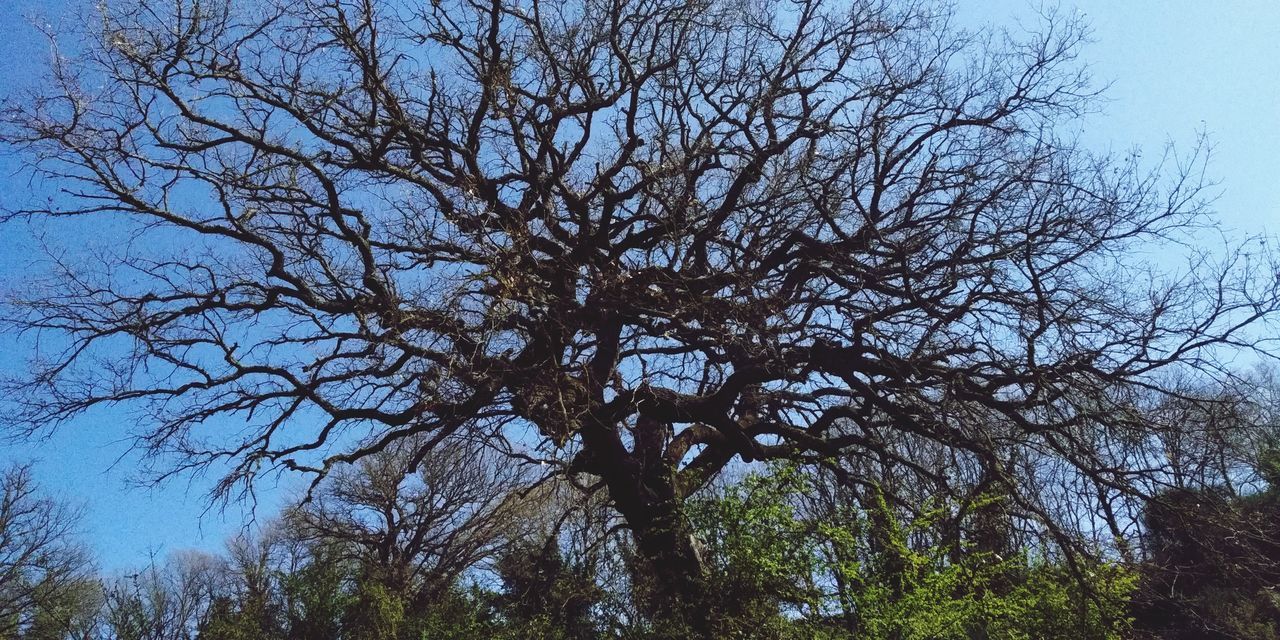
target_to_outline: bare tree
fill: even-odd
[[[342,549],[376,581],[420,608],[436,601],[467,571],[497,557],[509,545],[548,531],[551,501],[545,499],[546,491],[526,490],[527,476],[507,460],[475,444],[451,440],[419,456],[420,443],[409,437],[361,460],[353,467],[334,471],[304,505],[292,511],[287,521],[293,535],[302,540]]]
[[[213,603],[234,588],[228,562],[221,558],[203,553],[188,552],[173,556],[166,563],[152,565],[137,572],[114,578],[107,586],[101,617],[107,636],[121,640],[193,640],[197,638]]]
[[[41,627],[63,625],[62,633],[70,632],[71,620],[45,619],[61,610],[68,615],[79,610],[67,607],[90,597],[85,591],[93,586],[93,565],[88,551],[76,537],[80,515],[78,511],[41,494],[28,465],[13,465],[4,470],[0,478],[0,637],[16,637],[39,617]],[[42,628],[42,632],[49,633],[52,629]]]
[[[598,476],[672,603],[665,610],[711,634],[710,614],[697,609],[706,576],[681,503],[735,458],[819,460],[848,453],[946,485],[947,476],[914,456],[902,437],[985,464],[991,475],[1016,488],[1015,466],[994,452],[1020,450],[1084,474],[1094,486],[1126,487],[1151,461],[1111,457],[1112,446],[1146,433],[1131,401],[1138,388],[1169,392],[1159,373],[1178,365],[1218,374],[1221,349],[1257,346],[1249,326],[1277,309],[1276,269],[1266,254],[1195,252],[1189,269],[1159,272],[1144,257],[1159,247],[1183,247],[1206,229],[1196,161],[1145,171],[1139,159],[1092,155],[1055,131],[1091,104],[1092,92],[1075,58],[1083,26],[1053,14],[1027,35],[960,32],[933,3],[880,0],[590,0],[288,1],[135,0],[107,5],[77,61],[57,59],[46,91],[7,101],[3,139],[31,159],[32,176],[49,190],[7,217],[69,217],[122,227],[129,239],[110,250],[59,253],[50,274],[10,305],[10,325],[41,338],[32,370],[9,383],[10,425],[39,430],[101,405],[128,402],[145,411],[140,443],[185,468],[230,459],[226,491],[270,468],[322,474],[415,436],[418,460],[460,431],[507,442],[525,459],[570,460],[563,470]]]

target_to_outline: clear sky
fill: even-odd
[[[1246,232],[1280,232],[1280,46],[1280,1],[1266,0],[1063,0],[1061,7],[1081,10],[1094,30],[1094,43],[1083,52],[1097,82],[1112,82],[1102,112],[1085,121],[1085,140],[1093,146],[1124,151],[1136,145],[1156,154],[1169,142],[1189,149],[1199,131],[1208,132],[1214,151],[1209,174],[1219,182],[1216,206],[1225,225]],[[156,488],[140,488],[131,481],[136,463],[122,438],[129,428],[127,413],[101,412],[77,422],[46,440],[0,447],[0,459],[35,461],[38,478],[53,492],[85,507],[84,533],[108,571],[123,570],[185,547],[218,547],[245,519],[244,508],[206,511],[207,479],[181,479]],[[14,89],[40,70],[49,50],[25,17],[35,15],[55,24],[73,0],[0,0],[0,93]],[[30,239],[22,229],[0,228],[0,291],[21,287]],[[1025,0],[956,0],[962,22],[1006,24],[1016,16],[1030,16],[1033,5]],[[0,199],[25,191],[25,183],[8,177],[16,167],[14,158],[0,157]],[[0,370],[12,370],[21,364],[21,355],[12,353],[13,337],[0,335]],[[264,492],[257,512],[269,517],[286,490]]]

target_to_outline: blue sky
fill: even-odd
[[[1214,149],[1209,175],[1219,183],[1216,207],[1225,226],[1249,233],[1280,231],[1280,2],[1271,0],[1064,0],[1061,6],[1082,11],[1093,28],[1095,42],[1083,52],[1096,81],[1112,83],[1101,112],[1084,121],[1084,138],[1092,147],[1125,151],[1136,145],[1155,155],[1169,142],[1189,149],[1199,131],[1207,132]],[[124,570],[180,549],[217,547],[245,521],[246,509],[210,510],[204,498],[209,479],[185,477],[156,488],[139,487],[133,480],[136,462],[123,438],[130,425],[126,412],[101,412],[76,422],[45,440],[0,447],[0,459],[35,461],[37,476],[49,490],[85,507],[84,534],[108,571]],[[49,50],[23,16],[40,15],[55,25],[71,4],[62,0],[0,0],[0,60],[5,61],[0,92],[10,91],[38,72]],[[20,287],[29,240],[21,229],[0,228],[0,291]],[[1006,23],[1016,16],[1030,16],[1032,5],[1024,0],[959,0],[957,4],[962,21]],[[8,177],[16,167],[14,158],[0,157],[0,199],[27,190],[25,183]],[[0,335],[0,371],[20,366],[21,356],[12,353],[13,337]],[[259,517],[269,516],[292,489],[264,491],[258,509]]]

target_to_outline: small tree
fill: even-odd
[[[807,487],[796,468],[776,466],[769,474],[748,476],[741,483],[695,500],[690,507],[691,517],[710,569],[710,581],[714,590],[714,606],[720,612],[716,617],[723,626],[716,631],[722,637],[814,638],[814,629],[804,623],[823,608],[825,590],[818,585],[820,532],[818,523],[805,521],[798,512],[795,497]]]
[[[595,619],[594,608],[604,595],[590,566],[567,557],[553,539],[540,544],[527,543],[510,548],[498,559],[495,568],[502,584],[501,591],[495,599],[496,608],[504,619],[511,637],[537,637],[549,640],[590,640],[603,637],[601,626]]]
[[[0,472],[0,637],[58,637],[71,633],[82,623],[86,609],[92,611],[97,600],[92,561],[88,551],[75,536],[81,513],[42,494],[33,477],[30,465],[12,465]]]
[[[383,589],[414,611],[422,611],[456,587],[460,577],[478,564],[500,556],[505,547],[537,532],[544,517],[538,491],[524,492],[524,474],[495,452],[459,439],[425,451],[409,438],[332,474],[303,505],[291,512],[286,520],[296,538],[328,549],[352,563],[369,589]]]
[[[326,638],[337,639],[342,637],[343,625],[348,612],[357,603],[351,588],[356,569],[346,553],[335,544],[311,543],[306,546],[305,560],[300,564],[292,566],[280,578],[285,604],[289,640],[308,640],[314,638]]]
[[[86,577],[73,584],[56,586],[51,584],[36,585],[36,589],[53,588],[57,594],[37,596],[38,605],[26,616],[27,622],[22,632],[13,638],[20,640],[96,640],[101,637],[100,615],[103,604],[103,592],[101,583],[94,577]]]
[[[1241,496],[1219,487],[1192,489],[1176,488],[1166,491],[1150,504],[1145,515],[1144,545],[1147,556],[1141,567],[1144,580],[1134,612],[1140,629],[1167,640],[1260,640],[1280,635],[1280,594],[1275,593],[1280,580],[1280,488],[1271,485],[1266,490]]]
[[[228,583],[225,563],[215,556],[199,553],[177,554],[165,563],[155,563],[137,572],[116,578],[107,584],[101,617],[106,636],[120,640],[195,640],[209,620],[210,614],[228,600],[231,587]]]

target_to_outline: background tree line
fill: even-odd
[[[850,483],[848,461],[834,460],[815,469],[789,463],[747,468],[701,492],[688,505],[697,548],[709,568],[710,602],[724,638],[936,640],[1002,638],[1267,639],[1280,634],[1280,497],[1280,454],[1266,376],[1256,376],[1250,398],[1216,390],[1217,415],[1203,415],[1198,405],[1158,406],[1149,419],[1180,421],[1178,457],[1190,475],[1169,478],[1124,537],[1102,547],[1106,526],[1077,503],[1073,517],[1093,519],[1102,536],[1074,544],[1094,547],[1091,554],[1070,555],[1008,496],[976,476],[964,498],[922,494],[904,504],[885,488],[891,478]],[[539,638],[577,640],[684,638],[689,631],[660,614],[666,603],[653,572],[609,504],[567,483],[547,482],[477,441],[455,440],[417,461],[413,442],[387,449],[339,471],[271,522],[228,541],[224,552],[179,552],[130,573],[101,577],[75,534],[76,512],[41,494],[26,467],[12,467],[4,477],[0,514],[4,639],[194,640],[429,639]]]

